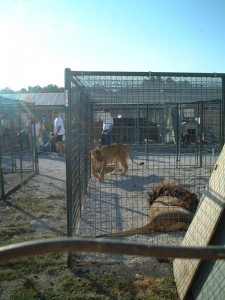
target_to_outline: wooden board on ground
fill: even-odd
[[[225,145],[218,159],[210,178],[208,187],[205,191],[201,199],[201,203],[191,224],[182,242],[182,246],[207,246],[212,238],[216,228],[218,222],[221,216],[225,206]],[[173,265],[174,275],[180,299],[184,299],[190,287],[195,275],[198,268],[202,260],[196,259],[175,259]]]

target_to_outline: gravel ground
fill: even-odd
[[[169,181],[174,184],[180,185],[187,188],[201,196],[202,193],[207,185],[210,174],[210,168],[194,168],[196,156],[192,155],[188,155],[182,160],[191,166],[182,166],[179,168],[170,167],[175,165],[175,156],[162,154],[146,155],[135,153],[134,158],[138,161],[144,161],[145,166],[136,165],[129,161],[129,170],[126,176],[122,177],[120,172],[118,175],[106,175],[104,180],[100,182],[96,179],[92,178],[83,211],[77,234],[79,236],[94,237],[100,234],[115,232],[143,226],[147,223],[148,219],[149,206],[147,200],[147,193],[154,185],[163,181]],[[96,268],[96,262],[100,261],[101,268],[108,270],[115,270],[124,273],[124,268],[126,265],[126,275],[131,277],[135,274],[142,276],[160,276],[172,273],[172,267],[171,263],[161,263],[157,260],[152,258],[148,258],[125,256],[105,255],[105,256],[77,254],[77,264],[91,264],[92,268]],[[184,237],[185,232],[172,232],[170,233],[155,233],[144,235],[135,235],[123,238],[117,238],[117,240],[122,241],[163,245],[179,245]],[[102,265],[102,258],[105,263],[104,268]]]

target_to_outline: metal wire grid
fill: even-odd
[[[29,106],[25,106],[21,104],[8,105],[2,104],[0,105],[1,111],[1,118],[0,151],[0,161],[1,183],[1,199],[6,197],[18,187],[22,183],[38,172],[38,164],[37,157],[35,150],[34,138],[23,131],[26,127],[26,122],[28,119],[28,114],[34,113],[34,109]],[[22,132],[22,135],[19,134]]]
[[[222,134],[223,120],[221,113],[222,83],[221,78],[212,76],[181,76],[177,74],[173,76],[155,76],[143,74],[124,74],[106,73],[72,72],[71,104],[68,108],[70,117],[67,130],[72,132],[69,148],[73,157],[69,157],[70,167],[67,171],[72,180],[67,186],[72,192],[69,197],[69,211],[72,207],[73,216],[68,227],[69,236],[95,236],[99,234],[119,231],[145,225],[148,219],[148,205],[146,201],[147,193],[155,184],[166,181],[186,187],[200,196],[206,187],[213,167],[219,154],[224,138]],[[109,108],[116,123],[121,115],[123,120],[120,130],[114,126],[114,142],[126,142],[133,151],[134,160],[146,162],[144,167],[137,166],[130,162],[128,176],[124,178],[119,175],[113,176],[106,175],[106,179],[101,182],[94,180],[89,181],[89,154],[90,149],[97,144],[101,126],[95,122],[96,115],[103,108]],[[158,234],[142,236],[128,237],[127,240],[157,243],[179,244],[183,237],[184,233]],[[189,122],[191,117],[197,123],[196,128],[201,128],[201,132],[190,131],[193,135],[189,145],[181,145],[181,127],[184,116]],[[174,141],[167,140],[167,130],[173,131]],[[139,123],[142,116],[147,122],[148,126]],[[84,110],[89,113],[88,117],[84,115]],[[197,117],[201,119],[201,124],[196,121]],[[121,136],[122,131],[128,137]],[[82,186],[85,193],[81,194]],[[141,125],[143,130],[140,135]],[[81,180],[86,182],[81,185]],[[140,138],[144,133],[145,137]],[[76,167],[80,164],[80,169]]]
[[[113,73],[102,72],[102,75],[97,74],[92,76],[93,72],[72,72],[77,81],[81,84],[84,89],[84,92],[89,94],[93,102],[102,103],[103,105],[112,103],[117,104],[126,104],[129,99],[129,104],[134,103],[149,103],[153,104],[164,103],[180,103],[204,101],[215,99],[221,99],[222,95],[221,88],[221,77],[197,77],[193,74],[191,78],[187,73],[185,77],[178,74],[175,76],[165,76],[163,73],[156,76],[146,76],[146,74],[136,73],[132,73],[129,75],[125,75]]]
[[[66,117],[67,143],[67,160],[67,184],[68,206],[68,236],[74,236],[77,224],[81,216],[81,212],[83,205],[84,197],[87,193],[89,177],[90,177],[90,158],[89,151],[90,147],[91,125],[90,116],[91,118],[90,109],[91,103],[80,93],[76,85],[72,84],[70,101],[66,109],[67,119]]]

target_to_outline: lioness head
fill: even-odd
[[[103,162],[103,153],[101,149],[100,148],[96,148],[98,149],[91,150],[91,154],[94,159],[99,162]]]

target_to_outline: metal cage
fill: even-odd
[[[73,71],[65,69],[65,88],[68,93],[68,102],[66,110],[67,154],[67,193],[68,215],[68,237],[95,237],[102,234],[117,232],[143,226],[148,222],[149,205],[146,200],[148,192],[156,185],[165,181],[188,189],[201,199],[204,192],[207,188],[210,176],[224,144],[224,118],[225,88],[225,74],[134,72],[91,72]],[[126,144],[132,153],[133,159],[137,162],[144,162],[144,166],[138,166],[129,160],[127,176],[122,177],[120,173],[114,176],[106,175],[103,181],[99,181],[91,175],[91,168],[90,151],[100,144],[102,124],[97,117],[99,112],[106,108],[109,110],[113,118],[112,143]],[[186,232],[166,233],[154,233],[125,237],[128,241],[162,245],[181,244]],[[82,260],[90,260],[90,258],[73,253],[68,256],[70,264]],[[111,170],[112,166],[107,167]]]

